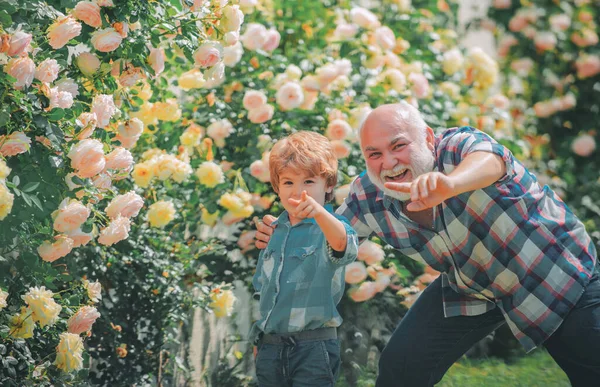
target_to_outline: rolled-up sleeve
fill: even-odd
[[[342,266],[348,264],[352,262],[356,259],[358,251],[358,237],[356,232],[345,217],[335,214],[335,217],[342,222],[345,228],[346,234],[346,247],[344,251],[336,251],[332,249],[326,241],[328,251],[329,259],[333,264]]]
[[[512,152],[485,133],[472,127],[462,127],[454,130],[447,131],[442,139],[438,148],[439,152],[438,156],[444,165],[444,171],[448,172],[454,169],[469,154],[476,152],[488,152],[500,156],[504,162],[506,167],[506,174],[494,184],[501,184],[512,179],[515,175],[515,160]]]

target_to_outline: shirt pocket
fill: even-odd
[[[317,258],[320,256],[321,250],[313,245],[308,247],[298,247],[290,250],[289,259],[292,266],[289,273],[288,282],[297,284],[296,290],[300,290],[301,288],[308,287],[315,277],[316,271],[319,265]]]
[[[317,256],[321,249],[320,249],[315,246],[310,246],[308,247],[298,247],[291,249],[290,253],[290,257],[291,257],[298,260],[303,261],[312,257]]]

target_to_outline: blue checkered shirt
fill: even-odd
[[[345,265],[355,260],[358,249],[358,237],[346,218],[335,215],[346,226],[347,244],[343,255],[331,251],[322,231],[313,219],[304,219],[293,227],[285,210],[275,222],[276,227],[266,249],[261,251],[252,284],[260,301],[260,318],[253,326],[250,333],[250,341],[255,342],[261,332],[272,334],[290,333],[327,327],[338,327],[343,321],[336,308],[344,292]],[[327,204],[326,209],[332,213],[332,207]]]
[[[444,289],[443,304],[446,317],[462,315],[478,315],[497,307],[501,310],[512,332],[528,352],[538,346],[552,334],[577,302],[593,273],[596,262],[596,250],[582,223],[549,187],[541,187],[534,176],[507,149],[482,132],[470,127],[448,129],[437,137],[435,146],[436,162],[435,170],[449,175],[469,153],[479,151],[490,152],[502,157],[506,165],[506,175],[491,186],[462,194],[447,200],[434,208],[434,230],[423,227],[409,219],[403,212],[403,203],[386,195],[374,185],[364,173],[353,182],[349,196],[337,212],[349,219],[361,239],[374,234],[407,256],[428,265],[441,272]]]

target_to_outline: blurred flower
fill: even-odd
[[[30,149],[31,139],[22,132],[16,131],[7,136],[0,136],[0,154],[5,157],[13,156],[27,152]]]
[[[97,56],[91,53],[87,52],[83,52],[76,57],[75,62],[77,66],[84,75],[90,77],[96,73],[100,67],[101,63]]]
[[[215,316],[219,318],[227,316],[231,316],[236,298],[231,290],[224,290],[218,288],[211,290],[210,298],[212,301],[209,306],[215,314]]]
[[[331,143],[332,148],[335,155],[337,159],[343,159],[349,156],[351,151],[351,147],[346,141],[340,140],[335,140],[331,141]]]
[[[266,104],[267,100],[267,96],[263,92],[255,90],[248,90],[245,94],[243,100],[243,105],[245,109],[250,110],[258,108]]]
[[[380,26],[380,23],[376,15],[370,11],[364,8],[360,7],[355,7],[350,10],[350,15],[352,22],[363,28],[368,29],[372,29]]]
[[[592,77],[599,73],[600,73],[600,56],[596,55],[585,55],[585,54],[576,59],[575,66],[577,70],[577,74],[578,78],[582,79]]]
[[[173,203],[169,201],[165,201],[161,200],[150,205],[147,215],[148,215],[148,220],[151,226],[154,227],[161,228],[165,226],[173,220],[176,212]]]
[[[270,174],[268,160],[260,159],[262,160],[255,160],[250,166],[250,174],[261,182],[266,183],[270,182]]]
[[[130,191],[125,194],[119,195],[113,198],[106,208],[105,212],[109,218],[114,219],[120,216],[128,218],[136,217],[139,213],[144,204],[143,198],[133,191]]]
[[[196,51],[194,55],[195,64],[203,68],[212,67],[218,63],[221,59],[223,48],[219,43],[215,42],[206,42],[201,45]]]
[[[304,95],[302,89],[300,85],[294,82],[287,82],[277,91],[276,96],[276,100],[279,106],[284,110],[290,110],[301,106],[304,101]]]
[[[369,266],[383,261],[385,257],[385,254],[381,246],[369,240],[363,242],[360,246],[358,251],[358,255],[357,259],[365,262]]]
[[[244,52],[243,47],[241,42],[238,42],[223,49],[223,62],[226,66],[230,67],[234,67],[241,59]]]
[[[442,67],[444,72],[449,75],[452,75],[462,69],[464,63],[464,59],[462,54],[459,50],[455,48],[444,53],[442,63]]]
[[[99,140],[93,139],[84,139],[73,145],[67,156],[71,159],[71,167],[76,170],[78,176],[82,178],[87,178],[92,177],[104,170],[106,163],[103,150],[103,145]]]
[[[181,74],[178,79],[178,83],[181,88],[185,90],[195,89],[196,88],[201,88],[205,84],[205,80],[203,75],[201,71],[197,69],[192,69],[188,71]]]
[[[221,119],[210,124],[207,128],[206,133],[209,137],[213,139],[216,145],[221,148],[225,145],[224,139],[229,137],[234,131],[232,124],[226,119]]]
[[[341,119],[335,119],[329,123],[326,129],[325,133],[326,137],[332,140],[343,140],[347,138],[353,132],[351,126],[345,120]]]
[[[99,94],[94,97],[92,103],[91,112],[96,114],[97,120],[97,127],[103,128],[107,127],[109,123],[111,118],[117,111],[117,109],[114,103],[113,95]]]
[[[582,134],[577,137],[573,142],[571,146],[572,151],[579,156],[583,157],[587,157],[591,155],[595,151],[596,147],[596,143],[595,138],[588,134]]]
[[[159,48],[152,48],[148,57],[148,62],[156,74],[153,75],[157,76],[163,72],[165,67],[165,54],[163,49]]]
[[[224,173],[219,165],[211,161],[204,161],[198,168],[195,173],[201,184],[209,188],[212,188],[225,181],[224,177]]]
[[[201,213],[201,221],[202,223],[212,227],[213,226],[215,225],[219,218],[219,212],[217,211],[213,212],[215,213],[210,213],[205,209],[207,208],[202,208]]]
[[[7,305],[6,299],[7,300],[9,294],[5,291],[0,288],[0,310],[4,309]]]
[[[250,23],[246,25],[245,33],[240,37],[240,41],[244,44],[242,45],[249,50],[254,51],[259,49],[263,46],[267,39],[267,30],[264,25],[256,23]]]
[[[151,181],[154,176],[153,167],[147,163],[136,163],[133,170],[131,175],[134,180],[135,184],[142,188],[147,188]]]
[[[265,104],[257,108],[251,109],[248,113],[248,119],[253,123],[259,124],[264,123],[272,119],[274,112],[274,107],[269,104]]]
[[[5,219],[8,214],[12,211],[14,200],[14,196],[3,183],[0,182],[0,220]]]
[[[345,271],[345,282],[351,284],[356,284],[360,283],[366,279],[368,274],[365,266],[363,262],[356,261],[347,265]]]
[[[362,282],[358,288],[352,288],[348,291],[348,295],[353,301],[358,302],[363,302],[368,300],[374,297],[377,292],[377,288],[373,282],[369,281],[364,281],[366,282]]]
[[[13,33],[10,38],[8,51],[5,53],[9,56],[19,56],[27,51],[30,45],[32,38],[32,34],[26,33],[20,30]]]
[[[281,37],[278,31],[272,28],[266,32],[266,37],[265,41],[261,47],[264,51],[270,52],[276,49],[279,45]]]

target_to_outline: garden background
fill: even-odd
[[[348,185],[364,168],[355,134],[360,121],[377,105],[403,99],[419,108],[428,124],[436,130],[459,125],[474,125],[500,141],[564,199],[581,219],[597,244],[600,239],[600,159],[597,151],[600,83],[599,16],[597,0],[502,0],[486,1],[423,0],[301,1],[279,0],[112,0],[78,1],[0,0],[0,315],[0,384],[4,386],[43,385],[178,385],[244,386],[253,384],[252,351],[244,337],[257,312],[248,292],[258,253],[253,247],[253,218],[282,211],[269,184],[268,151],[276,140],[296,130],[315,130],[329,137],[341,162],[335,202],[339,204],[348,191]],[[343,366],[339,386],[374,385],[377,358],[394,327],[436,273],[373,240],[362,245],[358,260],[346,269],[347,292],[340,305]],[[543,351],[526,356],[505,330],[477,345],[468,359],[454,366],[440,385],[568,385],[566,378]]]

